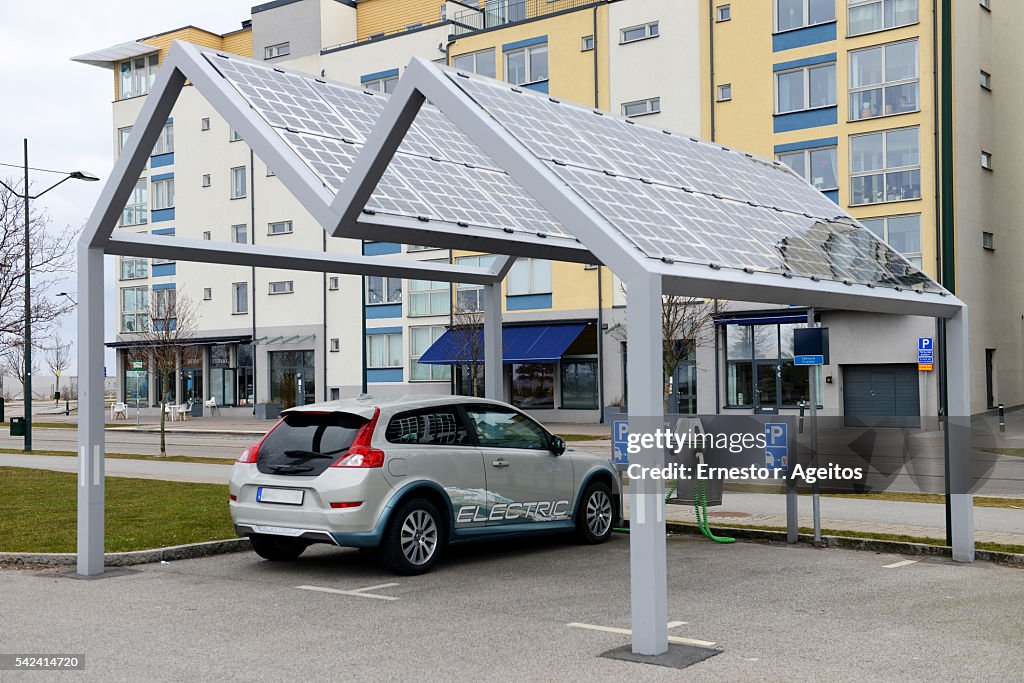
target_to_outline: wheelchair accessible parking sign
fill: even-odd
[[[788,423],[765,423],[766,446],[765,451],[765,467],[769,470],[788,470]]]

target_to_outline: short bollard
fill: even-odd
[[[801,434],[803,433],[804,419],[804,414],[806,405],[806,401],[799,401],[799,406],[798,433]]]
[[[999,432],[1005,432],[1005,421],[1004,404],[1000,403],[998,406],[998,412]]]

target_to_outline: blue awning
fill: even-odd
[[[585,328],[586,323],[569,323],[565,324],[535,325],[504,327],[502,331],[503,363],[557,363],[568,348]],[[483,332],[479,329],[471,331],[447,330],[418,360],[421,364],[464,365],[483,362]]]

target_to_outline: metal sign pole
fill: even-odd
[[[813,468],[818,468],[817,419],[817,386],[820,366],[813,364],[810,368],[810,385],[809,389],[810,409],[811,464]],[[821,546],[820,503],[820,486],[816,478],[812,486],[812,505],[814,542],[815,546]],[[807,323],[809,327],[816,327],[814,308],[808,308],[808,318]]]

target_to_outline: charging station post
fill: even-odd
[[[813,468],[818,468],[817,422],[816,418],[818,401],[817,390],[820,367],[828,362],[828,329],[818,327],[815,318],[815,311],[812,306],[807,312],[807,328],[794,330],[794,365],[809,367],[809,374],[811,462]],[[815,546],[821,546],[820,501],[820,485],[816,480],[812,485],[812,498],[814,541]],[[795,482],[793,488],[795,494]]]

